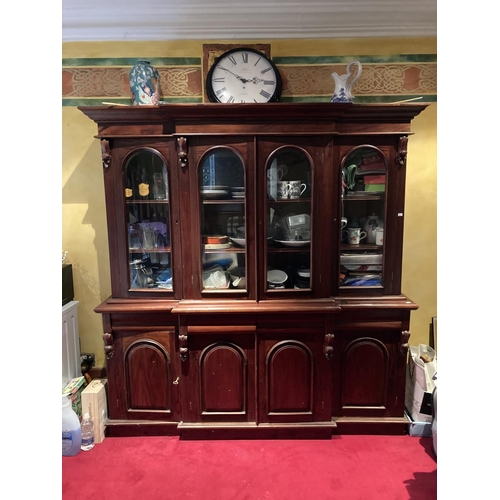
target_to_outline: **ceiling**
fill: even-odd
[[[300,1],[276,0],[271,1],[183,0],[62,0],[62,41],[129,41],[203,39],[231,40],[246,39],[396,37],[414,37],[437,36],[437,0],[360,0]]]

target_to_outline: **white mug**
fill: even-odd
[[[294,199],[300,198],[301,196],[304,192],[307,187],[306,184],[303,183],[299,180],[295,180],[293,181],[289,181],[289,198]]]
[[[286,181],[278,181],[277,184],[277,198],[280,199],[286,199],[289,197],[290,187],[289,183]]]
[[[378,228],[375,232],[375,241],[376,245],[381,246],[383,245],[383,238],[384,232],[383,228]]]
[[[347,224],[347,222],[348,222],[346,217],[342,217],[341,220],[341,229],[345,228]]]
[[[350,244],[354,244],[358,245],[362,239],[363,239],[367,236],[366,232],[361,230],[361,228],[357,227],[359,228],[349,228],[347,229],[348,233],[348,243]]]

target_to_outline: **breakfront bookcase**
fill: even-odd
[[[102,316],[108,380],[109,436],[178,434],[182,439],[225,438],[328,438],[337,433],[404,433],[407,422],[404,415],[405,376],[411,311],[419,306],[401,293],[401,279],[407,145],[413,118],[427,107],[421,104],[351,104],[317,103],[215,104],[168,104],[153,106],[95,106],[78,108],[97,124],[97,138],[101,144],[110,255],[112,295],[94,310]],[[356,226],[362,238],[356,242]]]

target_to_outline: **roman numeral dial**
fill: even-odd
[[[263,53],[251,48],[236,48],[226,52],[215,60],[208,73],[205,85],[207,96],[211,102],[228,103],[264,103],[274,101],[278,101],[281,95],[282,85],[280,74],[274,63]]]

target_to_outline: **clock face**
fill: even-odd
[[[221,55],[215,62],[208,73],[206,84],[207,94],[211,102],[230,103],[264,103],[279,100],[281,93],[281,78],[278,70],[272,61],[259,51],[248,48],[240,48],[230,50]]]

